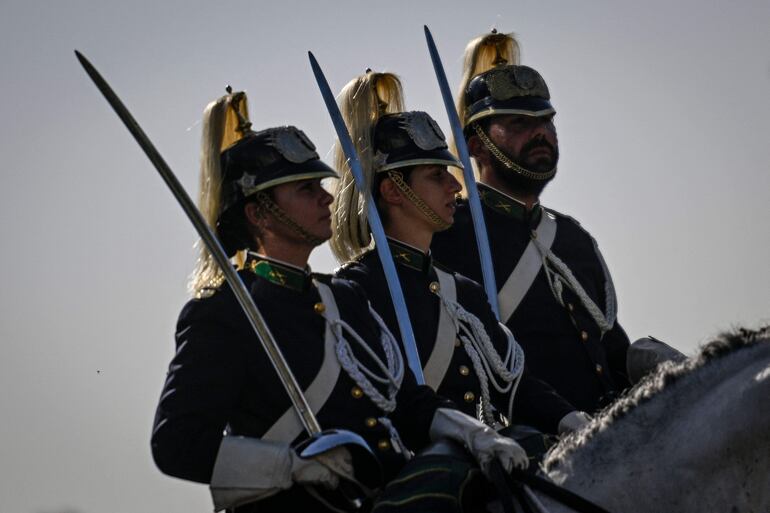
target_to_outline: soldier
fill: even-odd
[[[494,32],[471,42],[466,51],[464,81],[458,107],[470,153],[477,165],[482,206],[490,243],[501,317],[524,348],[530,371],[548,383],[580,410],[594,413],[629,384],[626,371],[627,336],[616,319],[616,297],[610,274],[593,237],[573,218],[542,206],[538,196],[556,173],[559,153],[553,117],[555,113],[545,81],[536,70],[518,64],[518,45],[512,37]],[[432,249],[438,261],[474,279],[481,279],[480,264],[476,250],[459,250],[473,247],[473,229],[468,204],[460,202],[453,227],[435,237]]]
[[[341,110],[358,150],[364,173],[372,188],[404,294],[427,384],[440,394],[456,402],[466,414],[478,415],[490,425],[498,424],[495,409],[505,418],[504,425],[512,418],[553,434],[574,424],[575,408],[556,394],[552,388],[524,373],[518,387],[524,366],[522,351],[507,329],[496,321],[482,287],[477,283],[434,263],[429,250],[433,234],[451,227],[460,186],[447,168],[462,166],[448,150],[443,134],[434,120],[425,112],[404,112],[400,80],[394,74],[368,72],[351,81],[341,92]],[[338,146],[335,160],[344,173],[339,183],[334,206],[332,249],[339,260],[346,262],[336,275],[359,283],[393,333],[399,334],[398,324],[379,255],[371,249],[367,220],[344,155]]]
[[[294,126],[251,132],[243,93],[234,93],[213,102],[204,113],[200,203],[208,222],[214,227],[228,255],[242,251],[244,266],[239,272],[322,426],[356,432],[376,453],[375,464],[362,462],[354,446],[339,446],[312,457],[300,457],[297,447],[306,437],[299,418],[229,287],[222,285],[222,274],[204,248],[192,283],[196,297],[183,308],[177,327],[177,348],[158,407],[152,437],[153,456],[161,471],[177,477],[210,484],[216,511],[229,507],[238,512],[265,511],[333,511],[320,489],[337,489],[341,477],[372,487],[379,465],[386,480],[397,474],[410,450],[419,450],[431,440],[452,439],[467,447],[484,469],[495,459],[506,467],[526,465],[526,457],[520,447],[458,411],[427,387],[418,385],[404,364],[395,340],[370,307],[359,286],[343,280],[311,273],[306,264],[311,251],[330,237],[330,196],[320,182],[337,174],[320,160],[310,140]]]

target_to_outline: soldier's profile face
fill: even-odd
[[[513,161],[527,169],[536,172],[547,172],[554,168],[558,161],[558,141],[552,115],[540,117],[512,114],[492,116],[488,130],[488,135],[492,142],[508,155]]]
[[[450,224],[454,223],[454,215],[456,207],[456,196],[461,190],[460,184],[448,170],[447,166],[435,165],[418,165],[413,168],[409,176],[409,185],[418,197],[422,199],[445,223]],[[425,222],[425,216],[410,202],[406,202],[415,222]],[[433,230],[437,229],[435,224],[427,224]]]
[[[278,185],[273,188],[273,195],[275,203],[294,221],[312,235],[320,239],[326,240],[331,237],[331,216],[330,205],[333,199],[332,195],[323,187],[321,179],[316,178],[286,183]],[[289,238],[293,238],[297,235],[280,223],[274,223],[276,233]]]

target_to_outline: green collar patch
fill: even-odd
[[[428,272],[432,266],[432,258],[429,252],[427,255],[420,250],[409,245],[391,238],[388,238],[389,247],[394,261],[396,263],[423,272]]]
[[[270,259],[266,257],[250,252],[246,261],[245,268],[257,275],[275,284],[301,292],[307,291],[312,281],[309,272],[289,264]]]
[[[482,183],[478,183],[478,187],[480,198],[489,208],[505,216],[527,223],[534,228],[539,222],[542,215],[542,208],[540,204],[536,203],[531,211],[528,211],[525,204],[498,190]]]

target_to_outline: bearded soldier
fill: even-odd
[[[240,253],[243,264],[239,273],[321,425],[357,435],[358,444],[337,445],[309,455],[301,450],[308,442],[298,415],[228,286],[222,285],[222,272],[204,248],[194,279],[195,298],[184,307],[177,325],[177,348],[157,411],[152,438],[153,457],[161,470],[173,476],[210,484],[216,511],[229,507],[237,512],[266,511],[336,511],[324,489],[340,490],[340,479],[359,482],[365,490],[374,491],[380,467],[386,482],[397,474],[412,451],[421,450],[430,440],[449,439],[462,443],[485,469],[494,459],[510,469],[512,465],[526,466],[526,457],[520,447],[460,412],[426,386],[418,386],[404,363],[396,342],[355,283],[309,272],[307,261],[312,250],[330,237],[330,196],[320,182],[337,174],[320,160],[310,140],[294,126],[251,132],[243,93],[233,93],[211,104],[204,115],[200,206],[229,256]]]
[[[518,64],[518,45],[512,37],[494,32],[471,42],[466,50],[464,78],[458,108],[470,154],[478,167],[480,196],[491,248],[501,319],[511,330],[524,349],[530,371],[553,386],[559,393],[580,410],[593,413],[629,384],[626,374],[626,353],[630,341],[616,320],[616,297],[610,274],[594,239],[575,219],[540,205],[539,198],[545,186],[556,174],[559,153],[554,118],[555,112],[546,83],[537,70]],[[476,280],[482,279],[477,252],[459,250],[473,245],[473,229],[468,204],[461,202],[452,228],[435,236],[432,247],[436,260]]]

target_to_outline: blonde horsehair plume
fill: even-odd
[[[373,130],[378,120],[382,115],[404,111],[403,93],[400,80],[396,75],[389,73],[379,73],[368,71],[364,74],[355,78],[344,87],[338,98],[341,112],[357,151],[366,182],[367,188],[371,188],[374,175]],[[342,148],[337,143],[334,152],[335,166],[342,176],[338,182],[332,207],[332,224],[333,234],[330,244],[335,257],[342,263],[352,260],[371,247],[372,241],[368,226],[366,208],[363,199],[363,195],[359,194]]]
[[[228,94],[209,104],[204,111],[202,123],[200,183],[198,206],[204,218],[212,229],[216,229],[216,223],[220,214],[222,175],[220,156],[222,151],[240,139],[245,131],[249,129],[246,95],[242,92],[232,93],[228,85]],[[196,244],[199,250],[199,257],[189,285],[190,290],[195,297],[204,297],[211,294],[220,286],[224,279],[223,273],[202,241],[198,240]],[[241,260],[243,255],[238,255],[235,260]]]
[[[463,72],[456,103],[457,112],[464,127],[465,109],[465,91],[471,80],[476,76],[497,66],[504,65],[513,65],[520,64],[520,48],[514,34],[507,34],[499,33],[494,29],[490,32],[480,36],[469,42],[464,52]],[[465,194],[464,180],[462,176],[462,170],[453,168],[452,172],[463,186],[463,194]],[[451,149],[454,154],[458,155],[454,139],[451,145]]]

